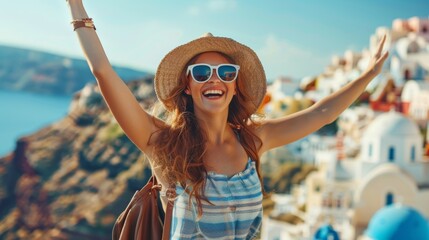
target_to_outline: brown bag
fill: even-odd
[[[159,192],[161,189],[161,185],[157,183],[156,177],[153,174],[152,176],[144,187],[135,193],[127,207],[120,215],[117,219],[113,228],[112,235],[112,239],[117,240],[128,240],[132,239],[139,240],[166,240],[170,238],[170,233],[172,210],[174,203],[171,199],[170,195],[165,216],[163,216],[162,206],[159,197]]]

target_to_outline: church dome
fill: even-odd
[[[400,113],[393,111],[389,111],[391,112],[383,113],[376,118],[367,128],[363,136],[366,138],[381,138],[393,136],[398,137],[419,137],[420,135],[419,129],[415,123]]]
[[[328,224],[324,225],[322,225],[316,232],[313,239],[316,240],[338,240],[340,239],[338,233],[334,230],[332,226]]]
[[[365,233],[366,236],[376,240],[401,239],[414,240],[429,239],[429,227],[428,223],[420,213],[411,207],[396,204],[387,206],[377,211],[372,218]]]

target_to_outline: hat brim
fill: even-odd
[[[234,63],[240,65],[240,79],[237,81],[245,81],[244,90],[251,99],[249,99],[253,104],[252,112],[256,112],[263,99],[266,92],[266,76],[262,64],[254,51],[248,47],[230,38],[209,36],[202,37],[177,47],[171,51],[164,57],[159,65],[154,79],[155,91],[158,98],[167,110],[171,111],[172,107],[165,103],[172,92],[180,83],[180,78],[183,70],[188,62],[195,56],[201,53],[214,51],[224,53],[234,60]]]

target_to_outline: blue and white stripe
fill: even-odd
[[[189,205],[189,196],[182,187],[176,185],[177,198],[174,205],[171,232],[171,239],[253,239],[256,235],[260,227],[262,219],[262,198],[261,185],[256,171],[255,162],[250,159],[249,160],[245,170],[230,177],[212,172],[208,173],[205,189],[205,195],[213,205],[203,201],[203,214],[201,218],[197,220],[197,205],[195,199]]]

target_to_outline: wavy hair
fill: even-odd
[[[149,142],[153,147],[152,157],[155,164],[162,169],[162,177],[171,183],[180,184],[189,195],[190,199],[193,195],[197,201],[198,209],[198,217],[202,217],[202,202],[203,200],[211,204],[205,196],[204,191],[206,180],[207,171],[204,165],[203,160],[206,149],[207,136],[204,130],[199,124],[194,113],[194,109],[192,97],[184,93],[188,83],[185,69],[181,73],[180,83],[172,92],[164,104],[171,107],[172,111],[165,113],[165,122],[167,123],[162,125],[154,121],[159,129],[155,134],[155,138],[150,137]],[[238,134],[241,144],[250,158],[256,162],[258,177],[263,187],[262,178],[260,172],[260,159],[258,155],[258,150],[262,145],[261,141],[254,133],[252,129],[259,125],[252,117],[254,107],[247,92],[244,80],[240,78],[240,71],[236,83],[236,93],[233,97],[229,106],[228,117],[227,119],[228,123]],[[186,66],[193,64],[199,55],[195,55]],[[222,53],[218,52],[231,62],[229,63],[234,63],[230,57]]]

